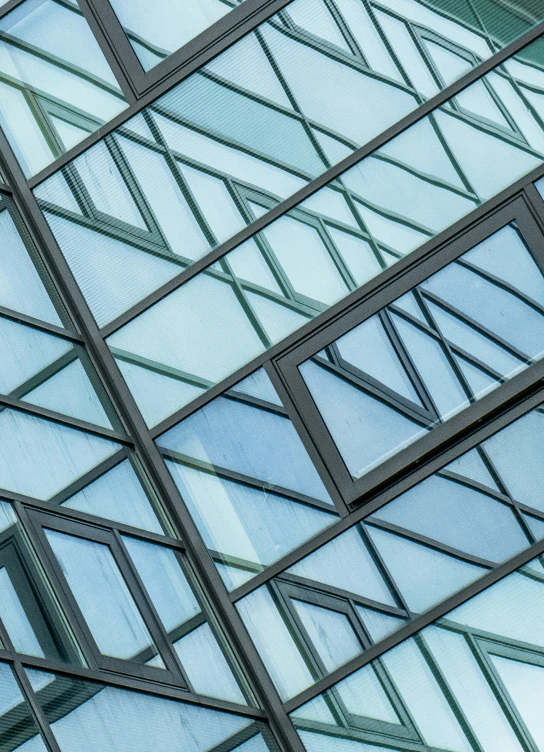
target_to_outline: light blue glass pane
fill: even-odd
[[[375,512],[374,516],[471,554],[497,562],[503,561],[527,547],[529,543],[518,522],[512,509],[475,490],[464,485],[435,475],[428,478]]]
[[[496,492],[499,492],[497,485],[490,472],[476,448],[466,453],[447,465],[444,469],[458,474],[474,481]]]
[[[328,673],[362,652],[362,647],[346,615],[324,608],[293,599],[293,605],[307,633]]]
[[[125,460],[63,502],[63,506],[136,527],[160,534],[163,530],[138,478],[131,465],[129,460]]]
[[[377,611],[357,605],[355,605],[355,609],[362,620],[373,642],[378,642],[385,638],[402,627],[406,623],[405,620]]]
[[[530,413],[488,439],[484,444],[485,449],[509,491],[516,500],[540,510],[544,512],[544,496],[540,479],[541,475],[541,459],[544,446],[544,415],[538,410]]]
[[[50,530],[46,530],[46,536],[56,556],[86,622],[101,653],[108,656],[141,661],[140,655],[151,649],[154,656],[157,652],[152,639],[110,551],[106,545]]]
[[[473,565],[396,535],[374,528],[369,525],[367,529],[384,562],[410,609],[416,612],[423,612],[481,577],[487,570],[481,567]]]
[[[339,339],[336,344],[343,359],[352,364],[407,399],[421,406],[421,402],[378,317],[373,316]]]
[[[427,430],[375,398],[351,385],[310,361],[307,361],[300,366],[300,371],[348,468],[354,477],[362,476],[375,466],[425,434]]]
[[[170,549],[138,539],[126,536],[122,536],[124,543],[153,604],[167,631],[171,632],[194,615],[200,612],[200,607],[184,574],[174,552]]]
[[[375,719],[390,723],[399,724],[399,719],[378,678],[372,666],[368,665],[359,670],[336,685],[336,689],[347,710],[351,714]]]
[[[525,663],[494,655],[491,660],[505,686],[507,691],[521,716],[538,748],[544,747],[544,728],[542,724],[540,710],[540,699],[544,690],[544,667]]]
[[[13,221],[8,211],[4,210],[0,214],[0,305],[4,306],[57,325],[63,325],[32,262]]]
[[[1,614],[2,622],[13,644],[14,649],[18,652],[45,658],[46,657],[42,649],[31,624],[20,601],[9,574],[5,567],[0,567],[0,588]]]
[[[2,360],[2,367],[0,371],[0,392],[8,394],[71,350],[73,346],[70,341],[47,334],[41,331],[4,318],[0,318],[0,356]]]
[[[15,410],[5,409],[0,414],[0,487],[13,491],[41,499],[48,499],[119,450],[119,445],[111,441]]]
[[[3,743],[4,749],[8,752],[17,749],[32,752],[47,752],[47,748],[42,740],[30,709],[8,664],[0,663],[0,718],[3,724],[5,737]]]
[[[189,456],[287,489],[291,489],[323,501],[329,501],[329,497],[292,424],[287,418],[234,400],[220,397],[186,419],[159,438],[159,444],[164,447]]]
[[[265,587],[260,587],[249,595],[237,602],[236,606],[253,641],[282,699],[287,700],[315,682],[270,594]]]
[[[337,516],[332,512],[314,508],[283,496],[222,478],[167,460],[167,465],[194,520],[208,548],[225,557],[225,561],[250,567],[249,578],[337,520]]]
[[[281,401],[264,368],[260,368],[235,385],[234,391],[241,392],[247,395],[256,397],[263,400],[277,405],[282,406]]]
[[[191,684],[195,692],[206,695],[242,704],[247,704],[242,693],[219,645],[208,624],[204,624],[174,643],[174,647]]]
[[[232,9],[232,5],[221,0],[201,0],[197,3],[187,0],[183,0],[173,3],[169,0],[159,0],[151,7],[143,0],[112,0],[111,4],[126,32],[145,70],[149,69],[173,52],[199,34]]]
[[[444,629],[429,627],[424,632],[424,639],[439,667],[446,674],[450,686],[465,716],[470,723],[483,749],[490,750],[505,748],[517,752],[521,752],[522,748],[510,724],[507,720],[496,697],[481,671],[475,657],[466,641],[462,636]]]
[[[357,528],[352,528],[326,544],[291,567],[286,572],[327,585],[390,605],[396,605],[394,600],[365,544]]]
[[[148,426],[153,427],[190,402],[201,394],[205,389],[186,382],[179,378],[173,377],[116,357],[117,364]]]
[[[188,704],[148,694],[119,688],[87,683],[80,679],[70,678],[71,684],[67,687],[61,677],[45,673],[46,678],[53,677],[52,693],[61,689],[67,692],[74,709],[63,714],[51,713],[51,705],[48,701],[47,688],[38,694],[38,701],[42,706],[58,744],[63,752],[134,752],[138,750],[159,750],[163,752],[177,752],[181,749],[191,752],[205,752],[214,749],[249,726],[253,721],[241,715],[227,713],[193,704]],[[32,671],[31,677],[35,686],[37,672]],[[85,701],[79,698],[89,696]]]
[[[55,158],[123,110],[126,106],[122,93],[97,42],[77,4],[60,4],[51,0],[26,0],[0,20],[2,39],[0,46],[0,66],[3,82],[0,87],[0,121],[25,173],[31,175],[46,167]],[[55,120],[59,127],[55,144],[46,132],[55,128]]]
[[[80,360],[74,361],[24,396],[25,401],[92,423],[112,429],[112,425],[92,385],[88,375]]]

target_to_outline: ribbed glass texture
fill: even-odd
[[[540,457],[544,443],[544,410],[538,407],[372,513],[237,602],[237,607],[283,699],[287,700],[428,611],[544,537],[544,504],[540,491]]]
[[[540,699],[544,686],[544,646],[541,617],[544,600],[544,569],[538,558],[466,602],[439,620],[363,667],[291,714],[307,752],[365,751],[386,748],[395,750],[410,747],[460,752],[508,750],[512,752],[544,748],[544,736],[540,710]]]

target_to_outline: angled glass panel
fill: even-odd
[[[210,26],[244,0],[201,0],[197,3],[186,0],[174,4],[169,0],[162,0],[152,8],[145,0],[109,0],[144,70],[149,70]]]
[[[102,655],[165,668],[156,646],[109,547],[104,544],[52,530],[45,530],[45,534],[98,649]]]
[[[259,724],[243,716],[134,691],[27,668],[27,674],[39,703],[62,752],[133,752],[138,749],[159,749],[163,752],[178,752],[180,748],[196,752],[206,752],[217,749],[234,750],[245,740],[251,752],[264,752],[269,748],[260,734]]]
[[[91,479],[83,478],[53,499],[54,502],[65,507],[160,534],[165,532],[156,511],[157,501],[144,484],[136,472],[130,459],[121,458],[120,462],[97,477],[94,471]]]
[[[468,27],[454,15],[415,0],[385,7],[352,0],[295,0],[287,7],[170,91],[140,114],[35,189],[37,197],[100,326],[109,323],[190,265],[352,152],[368,142],[503,45],[478,19]],[[315,315],[539,164],[544,150],[541,121],[544,84],[539,40],[394,140],[301,205],[301,210],[282,218],[214,271],[236,276],[247,292],[246,309],[253,309],[270,341],[277,341]],[[528,28],[541,19],[541,9],[510,12]],[[154,31],[161,11],[154,7]],[[219,284],[213,297],[225,296]]]
[[[401,629],[407,622],[472,584],[494,567],[511,558],[544,536],[544,515],[540,501],[530,504],[522,489],[537,488],[541,472],[538,462],[544,426],[544,415],[540,406],[512,423],[459,458],[368,515],[361,521],[235,603],[282,697],[287,700],[368,648]],[[531,524],[521,517],[520,510],[530,513]]]
[[[191,687],[195,692],[243,704],[247,703],[235,677],[215,636],[201,611],[200,605],[174,551],[146,541],[123,536],[123,542],[175,650]]]
[[[8,642],[3,647],[23,654],[65,662],[80,662],[77,651],[66,632],[65,623],[58,606],[52,595],[51,587],[32,549],[11,504],[5,501],[0,501],[0,618],[5,636],[1,640]]]
[[[41,736],[28,703],[21,691],[18,683],[8,663],[0,663],[0,740],[1,748],[7,752],[24,749],[32,750],[36,752],[47,752],[47,748]]]
[[[26,175],[32,176],[124,109],[126,104],[119,86],[77,3],[60,3],[53,0],[26,0],[0,19],[0,123]]]
[[[543,356],[544,350],[544,276],[515,225],[507,225],[424,281],[410,293],[424,316],[415,318],[411,310],[394,302],[341,337],[327,348],[328,360],[319,354],[298,368],[351,475],[358,479]],[[369,337],[378,329],[388,344],[388,350],[376,346]]]
[[[305,324],[329,306],[412,251],[542,162],[541,144],[505,132],[479,117],[456,111],[452,103],[421,120],[290,212],[145,310],[109,336],[107,340],[144,415],[152,409],[160,415],[193,398]],[[418,353],[418,360],[437,375],[431,396],[442,414],[458,410],[469,396],[452,381],[441,349],[420,334],[420,330],[409,321],[400,323],[411,348]],[[464,339],[470,355],[480,346],[487,351],[494,369],[515,370],[516,353],[492,346],[481,333],[446,313],[439,316],[455,337]],[[462,355],[456,365],[472,390],[482,394],[492,388],[494,376]],[[416,420],[388,411],[392,430],[409,443],[415,432],[428,430]],[[530,262],[516,271],[518,261],[509,265],[510,281],[533,297],[538,282],[526,283]],[[390,388],[398,390],[409,401],[417,403],[409,377],[388,368]],[[164,402],[154,396],[167,375],[174,381]],[[505,305],[508,292],[492,291],[494,306]],[[463,286],[467,270],[459,271],[452,283]],[[377,437],[376,451],[387,454],[384,437]],[[256,203],[253,190],[248,197],[250,212]],[[175,387],[180,379],[191,386],[190,390]],[[315,269],[315,274],[304,273],[299,262],[304,258],[305,269]],[[508,267],[506,251],[497,266]],[[484,251],[477,271],[485,271]],[[273,279],[261,272],[264,263]],[[79,278],[84,288],[88,280]]]
[[[535,561],[506,577],[335,685],[308,703],[296,709],[291,715],[307,751],[346,749],[366,751],[375,748],[372,742],[396,749],[409,744],[454,752],[468,752],[476,748],[486,752],[501,749],[516,751],[541,748],[543,740],[538,701],[544,682],[544,657],[539,615],[544,597],[544,579],[540,562]],[[371,682],[372,675],[380,680]]]
[[[294,548],[337,520],[332,502],[277,394],[264,369],[260,369],[231,389],[159,437],[158,443],[175,482],[229,589],[233,589]]]
[[[0,488],[45,500],[49,499],[119,450],[120,445],[110,440],[17,410],[3,408],[0,412]]]

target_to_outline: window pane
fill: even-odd
[[[53,0],[26,0],[0,19],[0,71],[2,75],[0,86],[0,123],[27,177],[35,174],[125,108],[126,104],[115,78],[77,3],[58,3]]]
[[[541,357],[544,350],[544,277],[515,226],[509,224],[423,282],[410,293],[411,307],[406,310],[404,295],[400,307],[394,302],[341,337],[327,348],[327,358],[320,354],[300,365],[300,372],[351,474],[359,478]]]
[[[104,655],[131,660],[141,663],[147,663],[157,655],[157,649],[108,546],[81,538],[46,529],[46,535],[100,652]],[[160,658],[158,662],[152,664],[164,667]]]
[[[372,748],[378,731],[381,743],[396,749],[400,738],[408,743],[459,752],[468,752],[476,746],[484,752],[505,749],[520,752],[528,745],[539,750],[543,741],[539,701],[544,680],[542,631],[539,627],[544,595],[544,570],[538,560],[506,577],[364,667],[291,714],[307,752],[349,748],[362,751]]]

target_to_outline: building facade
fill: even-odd
[[[70,0],[3,0],[0,17],[0,752],[544,752],[544,307],[544,4],[539,0]]]

